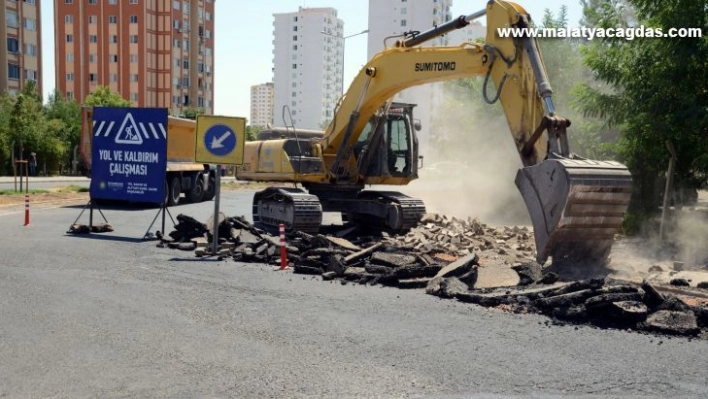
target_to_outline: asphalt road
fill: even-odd
[[[422,292],[332,283],[275,270],[273,266],[240,264],[235,262],[197,260],[189,253],[157,248],[154,242],[139,242],[157,210],[103,210],[115,233],[79,237],[64,234],[82,207],[33,211],[31,227],[22,227],[21,213],[0,216],[0,232],[3,236],[0,275],[0,397],[102,397],[376,398],[607,397],[708,397],[708,342],[674,339],[584,327],[546,325],[547,319],[532,315],[514,315],[428,296]],[[230,215],[248,214],[251,192],[224,192],[222,211]],[[172,215],[183,213],[205,220],[213,210],[213,202],[171,208]]]

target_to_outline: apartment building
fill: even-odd
[[[272,82],[265,83],[251,86],[251,105],[249,125],[265,127],[269,125],[273,125],[274,93],[274,86]]]
[[[368,24],[369,26],[368,45],[367,51],[369,60],[383,48],[385,38],[398,35],[400,37],[391,39],[386,45],[393,45],[405,32],[416,31],[421,32],[442,24],[452,19],[450,8],[452,7],[452,0],[369,0]],[[419,133],[419,139],[423,152],[427,146],[436,109],[441,102],[442,86],[439,82],[407,89],[396,95],[396,101],[418,104],[414,111],[414,116],[421,121],[422,129]],[[448,36],[445,35],[424,43],[423,46],[444,46],[449,43]]]
[[[0,35],[5,39],[0,42],[0,54],[4,56],[0,63],[0,95],[5,93],[16,94],[24,87],[27,81],[35,81],[39,92],[42,93],[41,52],[41,35],[40,0],[0,0],[0,22]]]
[[[138,107],[164,107],[179,115],[187,108],[202,108],[207,115],[213,113],[214,83],[214,0],[54,0],[55,14],[56,87],[68,97],[76,99],[80,103],[99,86],[107,86]]]
[[[337,10],[333,8],[307,8],[299,7],[298,12],[274,14],[273,47],[274,126],[291,125],[290,115],[294,125],[299,128],[308,129],[320,129],[333,118],[335,105],[342,93],[344,44],[343,33],[344,22],[337,16]],[[285,107],[285,122],[282,116]]]

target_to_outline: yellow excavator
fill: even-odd
[[[295,129],[264,131],[258,140],[246,143],[244,161],[237,173],[238,179],[245,180],[301,184],[269,187],[255,194],[253,201],[253,222],[267,228],[275,228],[282,223],[288,231],[318,232],[324,212],[341,212],[343,219],[359,224],[371,225],[395,232],[401,232],[416,226],[426,211],[422,200],[396,192],[365,189],[365,185],[405,185],[418,177],[419,159],[416,131],[420,126],[413,117],[414,105],[392,102],[393,95],[404,89],[428,83],[479,76],[484,76],[484,98],[489,103],[500,101],[523,166],[514,179],[530,214],[534,230],[538,262],[544,264],[550,256],[554,261],[606,261],[629,204],[632,179],[626,167],[616,162],[583,159],[570,152],[566,132],[571,122],[557,114],[552,99],[552,91],[536,41],[534,37],[502,38],[497,33],[497,27],[530,28],[531,18],[522,7],[512,2],[491,0],[484,10],[458,18],[424,32],[407,34],[374,56],[360,71],[338,104],[332,121],[324,133],[300,132]],[[487,34],[485,43],[463,43],[457,46],[424,47],[419,44],[461,28],[486,15]],[[488,83],[493,83],[494,91],[491,97],[488,93]]]

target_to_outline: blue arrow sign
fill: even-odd
[[[225,156],[232,152],[236,148],[237,142],[236,135],[229,126],[221,124],[217,124],[207,129],[204,135],[204,144],[207,151],[213,155],[221,157]]]

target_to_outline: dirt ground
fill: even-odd
[[[61,193],[50,192],[46,193],[30,194],[30,205],[33,206],[40,205],[38,206],[75,201],[77,202],[82,201],[88,201],[89,196],[88,193]],[[25,195],[14,195],[0,195],[0,208],[10,207],[20,205],[24,205],[25,199]]]

